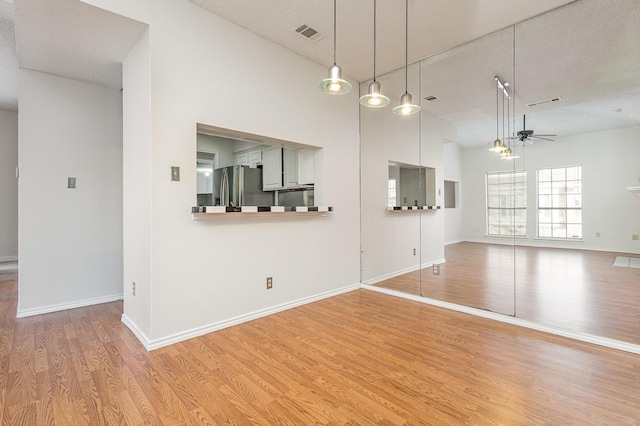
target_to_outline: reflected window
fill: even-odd
[[[526,194],[526,170],[520,170],[518,171],[490,172],[486,174],[487,214],[487,235],[494,236],[517,236],[526,237],[526,209],[527,205]]]
[[[392,207],[396,206],[396,201],[397,197],[396,196],[397,192],[396,179],[389,179],[388,182],[388,207]]]
[[[581,166],[572,167],[565,167],[542,169],[537,171],[538,225],[538,237],[543,238],[582,239],[582,199]]]

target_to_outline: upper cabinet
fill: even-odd
[[[299,187],[298,176],[298,150],[294,149],[279,147],[269,147],[263,149],[262,156],[263,178],[263,190],[267,191],[272,190],[291,189]]]
[[[235,154],[235,165],[245,165],[250,167],[255,168],[262,163],[262,148],[256,148],[248,150],[239,152]]]

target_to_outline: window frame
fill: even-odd
[[[584,226],[583,213],[584,209],[583,196],[583,169],[582,165],[574,165],[570,166],[548,167],[536,170],[536,238],[540,239],[570,241],[583,241],[584,235]],[[548,171],[550,176],[550,180],[543,180],[542,183],[548,183],[550,193],[541,193],[541,172]],[[570,169],[578,169],[578,178],[569,179],[566,172]],[[549,225],[551,230],[551,235],[541,235],[541,225]],[[579,225],[579,236],[570,236],[570,227]],[[568,206],[569,195],[573,198],[574,202],[579,198],[579,207],[574,207]],[[549,196],[550,206],[541,206],[541,196]],[[553,206],[557,196],[564,196],[564,205]],[[560,228],[564,228],[564,236],[555,235],[556,231],[555,225],[560,225]],[[562,179],[554,178],[554,170],[564,170]],[[546,211],[550,221],[541,221],[541,213]],[[557,182],[564,182],[564,185],[553,185]],[[562,190],[561,193],[555,194],[553,193],[558,190]],[[579,217],[579,222],[575,221],[575,217]],[[574,222],[570,220],[570,216],[574,218]],[[567,184],[574,181],[573,185]],[[563,221],[558,219],[564,217]],[[573,191],[568,190],[573,187]],[[578,188],[577,193],[574,188]]]
[[[485,212],[486,216],[485,221],[485,236],[490,237],[527,238],[527,169],[519,169],[485,173],[485,199],[486,205]],[[507,207],[499,206],[492,206],[491,199],[492,191],[490,191],[490,185],[500,186],[506,183],[500,182],[497,184],[489,184],[490,176],[498,176],[498,180],[502,179],[502,175],[507,175],[511,181],[508,182],[512,200]],[[499,220],[497,225],[500,233],[492,233],[491,230],[495,225],[491,220],[492,214],[492,210],[497,210],[499,218],[506,216],[512,220],[503,224]],[[521,195],[522,201],[519,205],[515,198],[516,184],[521,184]],[[511,228],[511,232],[500,232],[505,228]],[[521,220],[516,223],[516,216],[521,216]],[[519,176],[523,177],[521,181],[515,180]],[[516,229],[523,229],[523,232],[517,233]],[[509,211],[509,215],[504,213]],[[498,193],[500,194],[500,187]],[[500,202],[502,205],[502,198]]]

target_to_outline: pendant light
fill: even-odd
[[[510,160],[519,158],[519,156],[515,154],[515,143],[514,146],[514,150],[512,151],[510,146],[511,144],[512,137],[509,137],[509,140],[508,147],[506,150],[504,156],[501,152],[501,159]],[[511,132],[510,129],[510,121],[509,117],[510,105],[510,95],[507,100],[507,110],[508,108],[507,117],[507,133],[509,136]]]
[[[381,93],[381,87],[380,83],[376,81],[376,72],[375,68],[376,64],[376,8],[377,1],[374,0],[374,60],[373,80],[368,87],[368,93],[360,97],[360,104],[366,107],[377,108],[383,107],[389,104],[390,99]]]
[[[488,150],[499,154],[506,150],[506,148],[502,142],[499,137],[499,94],[500,96],[498,81],[498,77],[495,77],[496,83],[496,139],[493,143],[493,147]]]
[[[318,82],[318,86],[322,92],[335,95],[339,95],[348,93],[351,91],[352,85],[346,80],[342,79],[341,74],[342,71],[336,62],[336,0],[334,0],[334,63],[329,69],[329,77],[321,80]]]
[[[421,107],[419,105],[413,104],[411,94],[408,93],[408,0],[405,0],[405,93],[401,96],[400,105],[393,108],[393,113],[399,115],[411,115],[416,113],[420,111]]]

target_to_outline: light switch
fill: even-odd
[[[68,188],[71,189],[75,189],[76,187],[76,178],[74,177],[68,177]]]
[[[180,181],[180,168],[176,166],[172,166],[171,169],[171,180],[174,181]]]

